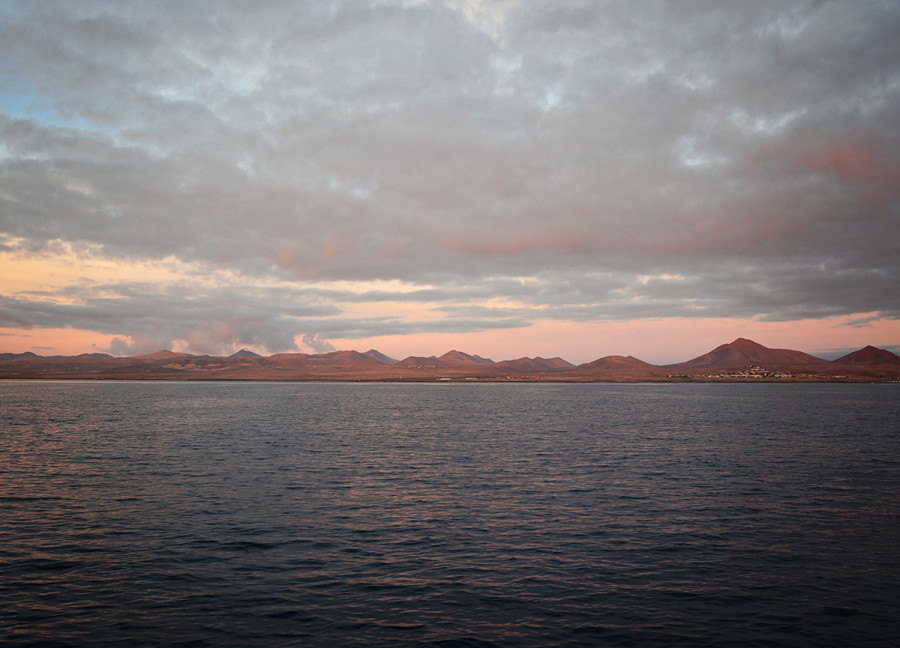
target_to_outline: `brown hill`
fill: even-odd
[[[456,350],[452,350],[439,357],[433,356],[424,357],[420,356],[410,356],[398,362],[395,366],[401,367],[420,368],[456,368],[477,367],[484,368],[485,365],[494,365],[493,361],[476,355],[472,355]]]
[[[566,371],[574,368],[574,365],[558,357],[547,359],[540,357],[530,358],[524,357],[518,359],[501,361],[494,364],[495,368],[502,372],[517,373],[531,373],[554,372]]]
[[[771,349],[750,340],[739,338],[730,343],[719,346],[707,353],[686,362],[665,366],[669,368],[687,369],[706,368],[727,368],[742,367],[750,365],[767,367],[772,366],[807,366],[828,365],[829,361],[799,351],[784,349]]]
[[[418,356],[409,356],[399,361],[395,366],[399,367],[416,368],[434,368],[438,366],[438,358],[433,355],[428,357]]]
[[[578,366],[577,369],[583,371],[630,371],[639,370],[650,371],[658,369],[658,367],[640,360],[631,356],[610,355]]]
[[[391,365],[395,365],[399,362],[398,360],[388,356],[374,349],[370,349],[368,352],[363,353],[363,355],[383,364]]]
[[[900,365],[900,356],[897,355],[887,350],[868,345],[868,346],[843,356],[833,361],[834,364],[841,365]]]
[[[355,380],[365,378],[392,368],[356,351],[336,351],[322,354],[283,353],[261,358],[244,358],[218,372],[218,377],[225,379],[267,379],[290,380],[314,380],[318,379],[337,380]]]
[[[98,353],[84,353],[72,356],[60,355],[48,356],[49,358],[58,359],[99,359],[112,358],[111,354],[102,353]]]
[[[263,361],[268,365],[292,365],[304,363],[310,354],[300,353],[279,353],[263,358]]]
[[[353,350],[347,351],[336,351],[323,354],[316,354],[308,357],[309,364],[320,365],[337,365],[342,366],[365,365],[371,365],[378,362],[361,353]]]
[[[0,353],[0,362],[27,360],[33,360],[42,358],[44,357],[29,351],[22,353]]]
[[[187,358],[196,357],[186,353],[174,352],[165,349],[156,352],[130,357],[127,359],[154,362],[162,361],[183,360]]]
[[[246,349],[243,348],[227,357],[230,359],[245,358],[258,358],[262,356]]]
[[[439,366],[446,367],[457,367],[473,365],[494,364],[492,360],[483,358],[477,355],[472,355],[456,350],[451,350],[438,358]]]
[[[335,351],[323,354],[286,353],[277,354],[261,359],[264,365],[290,368],[309,367],[353,368],[363,366],[377,366],[381,364],[375,360],[357,351]]]

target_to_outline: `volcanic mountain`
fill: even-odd
[[[276,354],[262,360],[268,366],[299,367],[303,366],[312,367],[353,368],[375,366],[381,364],[364,354],[351,350],[345,350],[321,354],[287,353]]]
[[[665,366],[669,368],[687,369],[704,368],[729,368],[742,367],[750,365],[763,366],[807,366],[828,365],[829,361],[799,351],[783,349],[770,349],[749,339],[739,338],[730,343],[719,346],[707,353],[686,362]]]
[[[384,354],[374,349],[370,349],[370,350],[362,354],[363,355],[383,364],[394,365],[398,363],[399,361]]]
[[[476,355],[470,355],[466,353],[454,350],[452,350],[439,357],[432,356],[426,357],[410,356],[398,362],[395,366],[402,367],[435,368],[462,368],[483,365],[494,365],[493,361]]]
[[[82,353],[74,356],[56,355],[47,357],[54,359],[101,359],[110,358],[114,357],[106,353],[94,352],[90,353]]]
[[[540,357],[529,358],[529,356],[517,359],[501,361],[494,364],[494,367],[502,371],[530,373],[555,372],[566,371],[575,368],[574,365],[558,357],[548,359]]]
[[[134,360],[138,360],[151,362],[155,362],[169,360],[183,360],[192,357],[197,357],[190,354],[172,351],[164,349],[159,351],[138,356],[134,356],[129,359]]]
[[[227,357],[231,359],[244,358],[257,358],[261,357],[260,355],[243,348]]]
[[[653,365],[640,360],[632,356],[610,355],[578,366],[577,369],[581,371],[632,371],[636,370],[645,371],[651,371],[659,368]]]
[[[868,346],[843,356],[833,361],[834,364],[841,365],[900,365],[900,356],[897,355],[887,350],[868,345]]]
[[[38,355],[30,351],[28,351],[21,353],[0,353],[0,361],[32,360],[42,358],[43,356]]]

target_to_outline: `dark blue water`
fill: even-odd
[[[900,385],[587,385],[0,382],[0,642],[5,646],[668,646],[887,646],[900,644]]]

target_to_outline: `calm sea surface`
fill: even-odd
[[[0,644],[7,646],[669,646],[900,646],[900,385],[687,385],[391,384],[0,382]]]

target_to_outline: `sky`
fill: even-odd
[[[246,348],[262,353],[376,349],[398,358],[459,350],[499,360],[538,355],[582,362],[617,353],[656,363],[684,361],[737,337],[831,357],[869,344],[900,351],[900,2],[792,2],[440,0],[193,2],[0,1],[0,351],[70,354],[93,352],[132,355],[164,349],[219,355]]]

